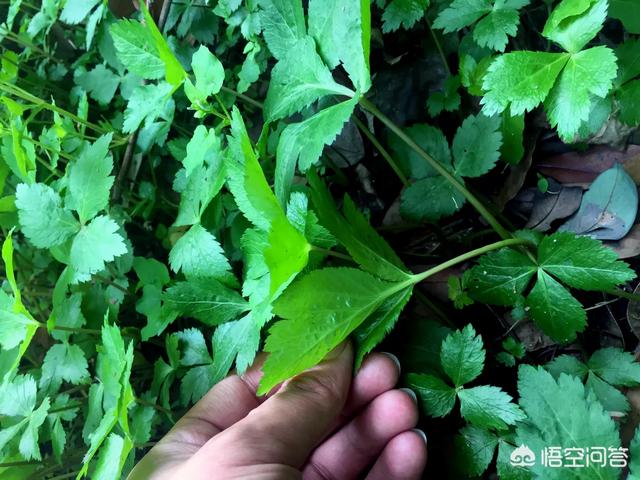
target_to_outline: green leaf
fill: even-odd
[[[640,79],[629,82],[624,85],[617,91],[616,96],[619,107],[619,117],[622,122],[630,126],[634,127],[640,124]]]
[[[235,360],[237,374],[242,375],[253,363],[260,344],[260,332],[266,320],[260,318],[259,314],[251,312],[239,320],[222,324],[216,330],[213,337],[213,343],[214,355],[213,359],[214,371],[212,378],[215,384],[227,375]]]
[[[215,237],[199,224],[195,224],[175,244],[169,253],[169,262],[172,270],[176,273],[180,271],[188,278],[212,278],[222,282],[231,275],[231,267],[220,244]]]
[[[221,63],[216,56],[212,54],[206,46],[201,45],[197,51],[193,54],[191,63],[195,78],[195,85],[193,85],[189,79],[186,80],[185,87],[185,92],[193,104],[198,101],[203,102],[210,96],[218,93],[222,86],[225,76],[224,69]]]
[[[162,112],[162,108],[158,108],[172,101],[170,95],[173,89],[171,85],[167,83],[162,82],[157,84],[149,84],[136,87],[133,91],[129,99],[124,115],[123,133],[132,133],[140,127],[143,121],[148,125],[152,123]]]
[[[525,125],[524,118],[524,114],[512,116],[506,109],[502,114],[501,133],[502,131],[503,142],[501,148],[501,157],[507,162],[511,164],[518,164],[524,156],[525,152],[523,142],[523,136]]]
[[[566,64],[557,82],[545,102],[545,110],[552,126],[557,128],[559,134],[563,140],[570,141],[574,138],[582,122],[588,119],[592,103],[592,96],[604,98],[610,91],[617,73],[616,58],[612,50],[604,46],[599,46],[570,55]]]
[[[545,367],[557,380],[561,374],[564,373],[584,380],[589,372],[588,367],[574,356],[566,355],[560,355],[546,365]]]
[[[520,421],[527,418],[516,404],[512,403],[512,397],[497,387],[493,386],[479,386],[467,389],[459,389],[458,394],[461,414],[467,421],[476,426],[488,429],[504,430]]]
[[[440,176],[434,176],[421,179],[411,184],[402,191],[401,197],[400,212],[403,217],[409,220],[418,221],[429,221],[434,222],[442,217],[451,215],[460,209],[465,204],[465,197],[460,191],[454,188],[448,180]]]
[[[128,70],[145,79],[153,80],[162,78],[165,74],[165,65],[151,36],[147,28],[139,22],[125,19],[112,24],[110,31],[112,39],[118,55],[118,58]]]
[[[541,268],[538,272],[536,284],[526,299],[526,304],[529,309],[529,313],[538,326],[548,335],[555,340],[561,342],[566,342],[575,338],[577,333],[582,331],[586,325],[586,313],[579,302],[559,283],[544,271]]]
[[[406,29],[412,28],[416,22],[420,21],[429,5],[430,0],[392,0],[385,8],[382,16],[383,24],[382,29],[384,33],[388,33],[398,30],[401,26]]]
[[[168,270],[164,264],[153,258],[135,257],[133,261],[133,268],[142,285],[154,285],[163,286],[169,283],[170,279]]]
[[[461,330],[458,330],[450,334],[443,340],[440,355],[443,369],[448,376],[453,382],[456,388],[470,382],[479,376],[483,369],[485,358],[485,352],[481,337],[477,335],[473,327],[469,324]]]
[[[122,467],[128,450],[125,446],[125,440],[120,436],[112,432],[107,438],[103,447],[101,448],[99,457],[91,479],[100,480],[108,480],[120,477]],[[128,444],[132,441],[127,440]],[[132,447],[129,444],[129,449]]]
[[[601,29],[607,14],[608,0],[562,0],[551,13],[544,27],[542,34],[547,38],[557,43],[570,53],[577,53],[590,41],[594,38]]]
[[[536,271],[536,265],[525,255],[515,250],[508,248],[486,254],[480,257],[479,263],[466,274],[464,278],[470,296],[476,300],[495,305],[502,305],[509,306],[514,305],[521,296]]]
[[[101,64],[88,71],[74,76],[76,83],[84,89],[89,95],[93,99],[102,105],[106,105],[110,103],[114,97],[117,90],[121,82],[121,78],[112,71]]]
[[[417,124],[403,130],[404,132],[424,150],[428,153],[437,161],[445,166],[451,167],[451,154],[448,142],[441,130],[430,125],[424,124]],[[427,177],[433,177],[439,175],[429,164],[396,135],[392,135],[389,139],[390,146],[394,153],[394,157],[405,172],[415,179],[421,179]]]
[[[517,443],[526,445],[535,452],[539,452],[549,445],[560,445],[564,448],[609,447],[620,447],[620,440],[615,423],[593,395],[588,394],[579,379],[563,374],[556,380],[541,367],[521,365],[518,374],[518,389],[520,396],[520,405],[528,416],[528,422],[517,425]],[[616,479],[619,475],[618,469],[610,466],[602,467],[596,464],[591,464],[580,469],[579,479]],[[536,477],[554,479],[566,479],[568,475],[575,475],[576,470],[565,468],[547,468],[537,461],[530,469]]]
[[[629,446],[630,458],[629,468],[630,474],[627,480],[638,480],[640,477],[640,428],[638,428],[635,433],[631,442]]]
[[[309,35],[315,39],[325,63],[332,69],[341,62],[357,90],[362,94],[366,93],[371,85],[369,70],[370,28],[370,0],[310,0],[308,9]]]
[[[90,12],[101,0],[67,0],[60,15],[60,20],[65,23],[72,25],[80,23],[85,19]]]
[[[393,328],[400,314],[412,295],[412,287],[409,287],[386,299],[354,332],[353,336],[356,347],[355,362],[356,368],[359,368],[365,356],[375,348]]]
[[[456,399],[456,390],[434,375],[424,374],[415,374],[411,373],[407,375],[407,382],[409,386],[419,397],[424,413],[433,417],[443,417],[449,413],[454,407]]]
[[[389,245],[372,227],[364,216],[357,209],[351,199],[347,195],[344,202],[344,216],[338,211],[328,190],[315,171],[311,171],[308,177],[312,190],[312,198],[322,225],[328,228],[354,259],[363,269],[386,280],[401,281],[408,279],[408,271],[393,249]]]
[[[302,122],[289,125],[282,131],[278,145],[275,178],[275,193],[283,206],[288,200],[295,171],[297,164],[300,171],[305,172],[313,165],[317,164],[325,145],[330,145],[342,130],[344,125],[350,118],[357,102],[357,97],[324,109]]]
[[[261,8],[260,19],[264,37],[271,52],[274,57],[279,60],[285,57],[288,51],[295,46],[298,41],[303,39],[306,35],[306,30],[305,19],[301,0],[260,0],[259,3]]]
[[[619,85],[623,85],[640,74],[640,39],[629,39],[615,48],[615,54],[618,61],[618,68],[619,66],[618,77],[616,83]]]
[[[438,91],[431,94],[427,100],[427,105],[430,116],[435,117],[443,111],[456,111],[460,106],[461,98],[458,89],[461,85],[459,76],[457,75],[447,77],[444,83],[444,89],[442,92]]]
[[[590,373],[587,378],[585,386],[590,391],[597,397],[604,409],[610,412],[617,412],[621,414],[627,414],[631,408],[625,395],[617,389],[594,374]]]
[[[640,5],[633,0],[609,0],[609,15],[613,18],[619,19],[627,31],[634,34],[640,34]]]
[[[467,425],[461,429],[454,439],[454,446],[456,455],[454,460],[455,468],[468,476],[479,476],[487,469],[493,458],[498,441],[496,435],[484,429],[470,425]]]
[[[265,120],[269,122],[289,116],[301,110],[317,100],[328,95],[341,95],[350,97],[354,95],[351,90],[335,82],[329,70],[324,64],[316,51],[313,39],[309,37],[305,37],[289,50],[286,56],[276,64],[272,70],[268,93],[264,106]]]
[[[398,286],[378,279],[360,270],[348,268],[327,268],[311,272],[290,286],[274,305],[274,312],[283,319],[271,327],[264,349],[270,353],[263,367],[264,375],[261,381],[258,393],[263,395],[280,382],[297,374],[319,363],[327,354],[344,340],[384,301],[399,290]]]
[[[490,116],[503,111],[509,106],[511,115],[518,115],[533,109],[545,100],[555,83],[556,79],[570,58],[570,54],[539,52],[517,51],[501,55],[491,63],[483,80],[483,87],[486,92],[481,102],[485,115]]]
[[[490,118],[480,114],[476,116],[471,115],[464,120],[453,139],[452,150],[454,161],[454,168],[456,175],[467,177],[477,177],[483,175],[493,168],[500,156],[500,148],[502,144],[502,135],[499,129],[500,123],[500,118],[496,116]]]
[[[29,185],[22,183],[17,186],[15,200],[22,231],[32,244],[39,248],[49,248],[62,244],[78,230],[80,226],[77,221],[70,212],[61,208],[62,201],[58,193],[47,185],[38,183]],[[44,216],[42,212],[48,212]]]
[[[0,344],[4,350],[9,350],[17,346],[26,339],[28,335],[29,327],[39,328],[40,324],[25,314],[20,312],[11,311],[2,309],[0,312]]]
[[[109,193],[115,177],[109,175],[113,169],[113,162],[109,154],[109,146],[113,137],[109,134],[101,137],[82,151],[76,162],[70,164],[68,174],[68,195],[65,200],[67,207],[77,211],[81,222],[85,223],[107,207],[109,199]]]
[[[543,269],[571,287],[585,290],[602,291],[610,290],[619,285],[635,278],[635,274],[626,263],[619,261],[616,253],[598,241],[587,237],[577,236],[568,232],[558,232],[544,238],[538,248],[538,262]]]
[[[592,355],[587,363],[589,369],[607,382],[615,386],[623,386],[632,387],[637,386],[640,382],[640,365],[635,359],[634,355],[617,348],[603,348],[597,351]]]
[[[155,48],[159,57],[163,63],[165,68],[165,77],[167,82],[173,86],[177,86],[181,84],[187,76],[187,74],[173,53],[167,42],[155,23],[153,18],[150,14],[146,4],[142,3],[141,6],[145,22],[145,26],[148,33],[149,37]]]
[[[183,282],[179,282],[167,289],[163,297],[164,304],[163,308],[178,315],[195,318],[207,325],[216,325],[233,319],[248,310],[248,303],[236,292],[212,279],[202,279],[198,278]]]
[[[123,239],[118,232],[119,226],[110,218],[106,216],[100,216],[95,218],[87,225],[82,227],[79,232],[75,237],[72,244],[69,257],[70,265],[79,275],[90,275],[99,272],[105,268],[105,264],[126,253],[127,249]]]
[[[42,366],[42,376],[39,382],[41,386],[51,383],[59,386],[62,381],[65,381],[75,385],[83,383],[89,378],[88,365],[87,360],[83,351],[79,346],[66,343],[54,344],[46,353]]]
[[[434,22],[434,28],[442,28],[446,34],[476,24],[473,31],[473,37],[480,47],[486,47],[503,52],[508,42],[508,37],[516,35],[519,22],[519,9],[529,4],[531,0],[454,0],[449,7],[440,12]]]

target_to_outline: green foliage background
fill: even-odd
[[[621,471],[611,466],[587,468],[574,477],[567,470],[515,469],[508,458],[517,445],[627,448],[629,443],[611,417],[624,418],[632,411],[623,389],[640,385],[640,367],[630,353],[618,348],[582,348],[589,318],[576,290],[630,297],[620,288],[635,278],[635,271],[595,239],[563,231],[549,234],[517,229],[476,192],[484,177],[524,161],[526,130],[541,123],[575,148],[590,144],[603,128],[614,125],[623,137],[640,125],[640,4],[623,0],[375,0],[196,0],[141,3],[139,11],[126,0],[12,0],[2,3],[0,90],[0,220],[4,273],[0,297],[0,477],[120,479],[192,404],[233,369],[243,373],[261,349],[268,352],[259,394],[314,365],[348,336],[357,347],[357,364],[403,320],[412,333],[393,342],[409,368],[404,382],[418,392],[425,417],[446,418],[455,435],[444,435],[434,451],[451,445],[450,477],[479,476],[489,469],[504,478],[619,478]],[[485,224],[492,230],[436,250],[428,268],[420,269],[380,234],[357,169],[339,164],[331,147],[344,140],[349,125],[363,134],[370,153],[364,161],[383,196],[399,197],[398,211],[410,229],[439,231],[449,216],[458,215],[474,230]],[[497,325],[498,346],[476,333],[487,325],[448,320],[425,294],[412,295],[422,281],[448,272],[450,312],[477,304],[494,305],[521,321],[529,320],[560,349],[579,344],[582,354],[533,358],[511,331]],[[435,58],[443,78],[411,121],[389,106],[378,78],[403,78],[395,46],[410,44],[410,56]],[[639,475],[640,435],[631,442],[631,475]],[[434,318],[424,319],[414,313],[414,303],[426,304]],[[450,269],[464,263],[469,267],[459,276]]]

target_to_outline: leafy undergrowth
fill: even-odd
[[[260,394],[312,366],[348,337],[357,346],[356,367],[373,348],[387,348],[402,357],[405,383],[418,393],[430,447],[429,475],[447,479],[496,474],[503,479],[591,479],[640,478],[640,434],[634,434],[638,422],[637,295],[633,293],[640,234],[636,227],[640,98],[640,3],[622,0],[308,0],[210,0],[135,2],[124,0],[9,1],[2,4],[0,83],[0,220],[4,274],[0,296],[0,477],[120,479],[190,406],[233,369],[242,374],[260,351],[268,352]]]

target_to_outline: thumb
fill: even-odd
[[[353,352],[350,343],[344,342],[333,350],[322,363],[285,383],[278,392],[254,410],[246,417],[210,441],[229,442],[232,446],[244,445],[249,448],[242,448],[238,456],[245,457],[232,459],[234,463],[243,465],[267,463],[277,463],[289,465],[296,468],[302,466],[310,453],[330,430],[343,409],[349,391],[353,368]],[[223,450],[220,443],[216,443],[214,448],[219,451]]]

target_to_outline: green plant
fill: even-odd
[[[623,143],[638,124],[639,81],[637,6],[617,0],[564,0],[554,3],[511,0],[376,0],[309,0],[306,10],[301,0],[202,0],[157,2],[154,10],[125,1],[9,1],[0,6],[4,22],[0,27],[0,220],[4,277],[0,294],[0,475],[10,477],[119,479],[186,410],[232,369],[244,373],[260,350],[268,352],[260,393],[314,365],[348,337],[356,344],[356,366],[391,333],[403,314],[417,333],[389,343],[410,360],[407,382],[419,391],[425,413],[452,423],[456,475],[478,476],[488,469],[497,448],[496,469],[501,478],[552,478],[546,469],[515,468],[508,459],[516,446],[621,447],[620,435],[608,412],[623,418],[632,410],[620,389],[640,384],[637,362],[620,348],[599,349],[584,363],[565,353],[547,364],[548,352],[536,359],[511,330],[528,318],[562,350],[587,330],[587,309],[568,289],[638,299],[620,288],[635,278],[635,271],[599,241],[567,231],[548,234],[518,229],[521,220],[499,211],[486,197],[504,170],[521,168],[531,151],[527,132],[545,119],[565,143],[589,143],[603,129],[616,132],[610,143]],[[418,119],[404,120],[385,105],[381,77],[405,79],[393,51],[395,42],[420,56],[434,51],[439,84],[425,94]],[[517,322],[510,327],[487,318],[470,325],[424,287],[444,274],[456,310],[495,305]],[[377,228],[380,218],[367,194],[387,208],[397,195],[406,237],[439,238],[433,251],[411,251],[416,242]],[[336,151],[350,132],[368,145],[363,173]],[[452,328],[422,324],[412,308],[418,303]],[[591,467],[581,478],[617,478],[618,469]],[[631,444],[631,475],[638,475],[638,434]],[[408,40],[417,31],[429,40],[418,48]],[[518,403],[512,384],[518,362]],[[489,373],[493,378],[477,387],[471,384]],[[426,269],[416,258],[429,258]]]

